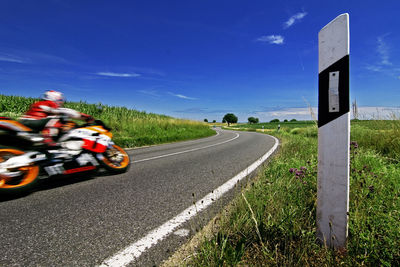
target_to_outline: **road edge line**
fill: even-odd
[[[171,234],[175,229],[195,216],[229,191],[238,183],[254,171],[263,163],[275,152],[279,145],[279,140],[273,136],[269,136],[274,139],[275,143],[273,147],[265,154],[245,169],[210,193],[170,220],[151,231],[145,236],[127,247],[121,250],[114,255],[105,260],[99,267],[109,267],[126,266],[136,260],[143,253]]]

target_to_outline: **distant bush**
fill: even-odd
[[[273,123],[280,122],[280,120],[278,119],[274,119],[269,122]]]

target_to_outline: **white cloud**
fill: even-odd
[[[381,60],[380,64],[388,66],[391,66],[392,64],[390,61],[389,50],[388,46],[385,41],[384,38],[387,36],[385,35],[378,37],[377,40],[378,45],[377,48],[378,53],[380,56]]]
[[[311,120],[313,119],[311,114],[309,108],[285,108],[287,109],[282,109],[269,111],[265,112],[256,112],[257,116],[260,116],[260,121],[269,121],[272,119],[277,119],[275,118],[282,120],[286,119],[291,120],[289,119],[306,120]],[[314,113],[318,109],[314,107],[313,109]]]
[[[96,74],[101,76],[112,77],[127,77],[125,78],[134,77],[139,77],[142,75],[135,73],[123,73],[107,72],[97,72]]]
[[[399,77],[400,68],[397,66],[393,66],[395,65],[391,62],[390,53],[390,47],[387,43],[385,39],[389,34],[385,34],[376,38],[376,50],[378,57],[377,61],[375,63],[371,64],[366,64],[365,68],[370,71],[376,72],[384,74],[391,76],[396,79]]]
[[[6,62],[19,63],[28,63],[27,61],[19,57],[12,55],[8,54],[0,53],[0,61]]]
[[[61,57],[49,54],[27,50],[9,49],[0,47],[1,52],[0,53],[0,61],[6,62],[10,62],[24,64],[44,64],[42,63],[49,64],[75,64]]]
[[[293,118],[299,120],[313,120],[313,118],[309,109],[310,108],[288,108],[284,109],[276,110],[265,112],[256,112],[257,116],[259,116],[261,121],[269,121],[276,118],[280,120],[288,119],[289,120]],[[358,109],[359,119],[363,119],[367,120],[372,119],[400,119],[400,107],[394,107],[372,106],[359,106]],[[318,117],[318,107],[312,107],[312,109],[315,114],[316,118]],[[351,118],[353,118],[353,113],[350,109]]]
[[[295,23],[297,22],[295,21],[299,21],[304,18],[307,14],[307,12],[300,12],[290,17],[284,24],[284,28],[286,29],[290,27]]]
[[[155,90],[138,90],[137,92],[147,95],[149,95],[154,97],[158,97],[161,95]]]
[[[400,117],[400,107],[369,107],[366,106],[362,107],[358,107],[359,118],[362,119],[399,119]]]
[[[267,42],[271,44],[283,44],[284,42],[284,37],[280,35],[271,35],[267,36],[262,36],[257,39],[256,40],[256,41],[263,42]]]
[[[382,66],[374,65],[368,65],[367,64],[366,69],[374,72],[382,72],[383,70]]]
[[[170,95],[183,99],[190,100],[195,100],[198,98],[189,97],[181,94],[177,94],[169,92]]]

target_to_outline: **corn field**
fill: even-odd
[[[111,128],[114,135],[114,141],[118,144],[125,147],[134,147],[164,143],[197,138],[214,135],[214,133],[206,123],[194,121],[173,118],[169,116],[156,114],[120,107],[111,106],[100,103],[96,104],[91,104],[82,102],[66,102],[64,107],[73,109],[90,115],[105,122]],[[30,105],[40,99],[16,96],[8,96],[0,94],[0,116],[7,116],[16,119],[29,109]]]

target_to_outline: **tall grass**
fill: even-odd
[[[389,158],[400,160],[400,119],[393,115],[386,120],[355,120],[351,121],[351,138],[358,141],[361,146],[373,149],[380,154]],[[290,133],[294,135],[305,135],[308,137],[318,137],[318,130],[314,121],[296,121],[294,122],[284,122],[249,124],[248,123],[238,124],[233,127],[236,129],[245,129],[250,131],[255,129],[276,130],[278,129],[278,124],[280,127],[280,131]],[[269,133],[273,133],[270,130]]]
[[[200,122],[178,119],[163,115],[143,112],[122,107],[118,107],[101,104],[89,104],[85,102],[66,102],[64,106],[91,115],[96,118],[104,121],[108,126],[112,128],[115,142],[124,147],[133,147],[163,143],[197,138],[214,135],[214,133],[207,124]],[[14,96],[10,96],[0,95],[0,115],[5,116],[9,116],[13,118],[17,118],[23,114],[29,107],[33,103],[39,99]]]
[[[353,140],[358,140],[359,145],[363,147],[367,147],[374,150],[378,152],[382,155],[400,161],[400,120],[396,120],[383,120],[363,121],[359,121],[352,124],[351,136]]]
[[[190,261],[182,262],[182,265],[199,266],[325,266],[400,266],[400,163],[386,158],[387,154],[376,143],[390,148],[392,132],[381,132],[377,135],[362,135],[356,127],[352,134],[353,141],[351,149],[350,204],[348,245],[346,249],[336,251],[319,245],[316,238],[317,150],[317,139],[315,135],[316,129],[297,131],[290,130],[274,133],[282,140],[282,146],[278,155],[274,157],[262,173],[246,191],[235,199],[227,215],[222,215],[219,229],[211,238],[205,239],[195,254],[191,255]],[[389,121],[380,126],[391,131],[397,129]],[[369,128],[374,131],[380,131],[376,126],[366,123],[362,129]],[[376,141],[364,141],[365,136]],[[389,144],[377,139],[386,140]],[[261,240],[257,233],[261,234]]]

